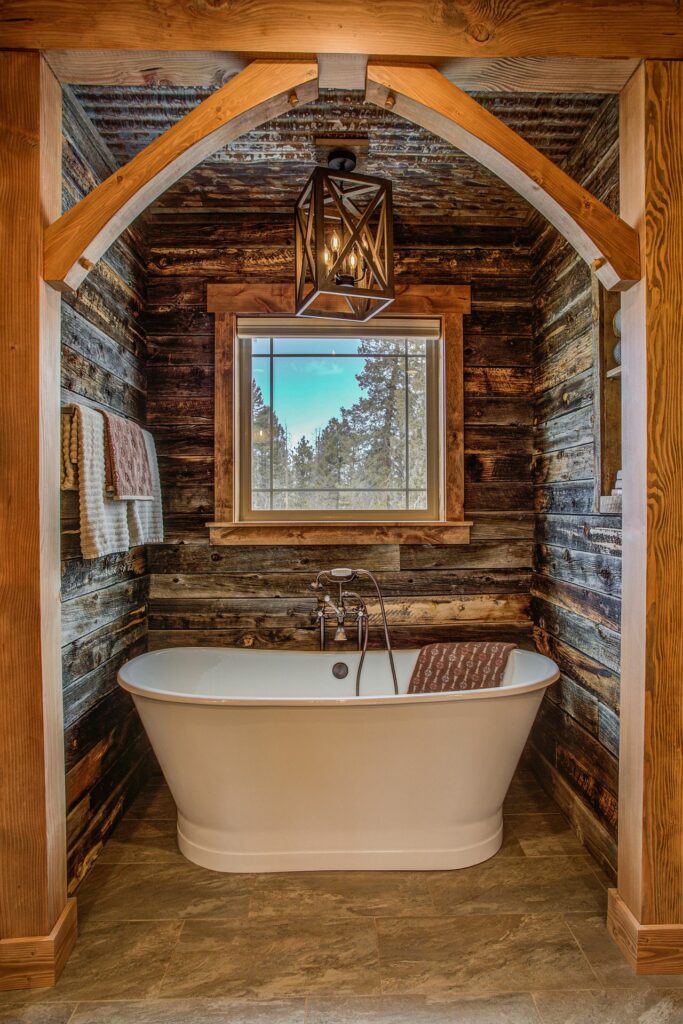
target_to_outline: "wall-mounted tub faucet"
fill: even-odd
[[[347,640],[345,624],[348,620],[357,624],[358,648],[361,652],[356,677],[356,695],[359,695],[361,675],[368,643],[368,617],[367,608],[363,599],[357,592],[344,589],[343,584],[358,579],[368,579],[374,587],[378,599],[386,646],[393,682],[394,694],[399,692],[397,678],[383,597],[376,577],[368,569],[355,569],[341,567],[320,571],[309,587],[315,592],[323,590],[325,583],[338,585],[339,593],[338,603],[333,602],[329,594],[324,595],[323,602],[317,613],[320,630],[320,649],[324,652],[326,639],[326,623],[329,616],[328,609],[336,619],[337,623],[334,639],[337,643]]]

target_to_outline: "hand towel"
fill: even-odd
[[[105,411],[105,462],[107,488],[115,500],[152,500],[153,494],[152,479],[146,447],[141,427],[131,420]]]
[[[128,550],[129,536],[126,504],[113,502],[106,492],[105,471],[105,430],[104,419],[101,412],[79,404],[73,404],[64,409],[62,415],[62,486],[66,489],[74,489],[77,474],[79,495],[81,552],[84,558],[91,559],[111,553]]]
[[[60,414],[61,424],[61,490],[78,490],[77,433],[77,422],[73,406],[67,406],[62,409]],[[72,459],[72,432],[73,434],[73,449],[76,457]]]
[[[425,646],[419,652],[407,693],[429,693],[497,687],[501,684],[510,654],[517,645],[508,643],[482,641],[478,642],[440,643]]]
[[[131,545],[162,543],[164,538],[162,500],[157,458],[154,439],[147,430],[141,429],[146,450],[152,483],[152,501],[128,501],[128,523]]]

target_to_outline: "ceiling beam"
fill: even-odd
[[[65,49],[45,51],[44,55],[54,74],[63,84],[86,85],[162,85],[194,87],[198,86],[219,88],[247,66],[248,60],[235,54],[213,51],[194,51],[88,50]]]
[[[683,12],[679,0],[591,0],[517,0],[513,3],[473,3],[469,0],[425,4],[424,0],[387,0],[370,4],[363,0],[291,0],[287,3],[275,0],[192,3],[187,0],[112,0],[106,4],[93,0],[4,0],[0,16],[0,36],[4,48],[58,49],[217,50],[245,54],[361,53],[387,58],[522,57],[545,56],[682,58],[683,54]]]
[[[581,93],[618,94],[639,65],[639,59],[607,59],[564,57],[512,57],[508,58],[462,58],[432,63],[449,81],[466,91],[521,93]]]
[[[367,73],[367,100],[386,108],[448,141],[500,177],[552,223],[594,270],[606,289],[625,290],[640,278],[639,238],[635,231],[549,159],[476,101],[447,80],[436,69],[423,66],[389,66],[369,63]]]
[[[140,153],[89,193],[44,231],[43,276],[48,283],[60,290],[72,290],[78,287],[95,263],[128,225],[155,199],[172,184],[198,164],[240,135],[298,105],[309,102],[318,97],[318,72],[316,63],[295,61],[285,62],[255,61],[152,142]]]
[[[250,62],[238,54],[216,51],[68,50],[48,50],[45,56],[57,78],[64,84],[85,85],[158,85],[219,88]],[[638,65],[638,59],[614,59],[547,57],[518,57],[514,58],[460,58],[431,62],[454,84],[467,91],[522,93],[619,93]],[[364,90],[367,57],[359,54],[319,54],[320,89]]]

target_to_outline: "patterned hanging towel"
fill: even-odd
[[[142,430],[139,425],[130,420],[103,410],[105,425],[105,463],[107,490],[114,500],[128,501],[132,500],[145,501],[153,501],[153,485],[147,449]]]
[[[461,690],[470,690],[497,687],[501,685],[510,654],[516,648],[516,644],[497,642],[481,641],[476,642],[442,643],[427,645],[420,650],[409,685],[408,693],[434,693]]]

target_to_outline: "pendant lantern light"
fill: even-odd
[[[390,180],[351,172],[355,164],[354,154],[342,149],[331,153],[328,167],[316,167],[297,200],[295,217],[296,315],[366,322],[390,305],[394,298],[392,197],[392,186]]]

